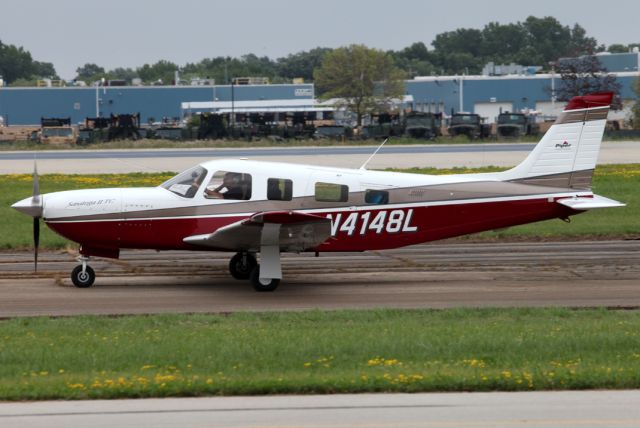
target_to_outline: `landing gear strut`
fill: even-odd
[[[252,272],[257,265],[256,258],[250,253],[246,252],[239,252],[232,257],[229,263],[229,270],[233,278],[240,280],[246,280],[250,278]]]
[[[76,266],[73,270],[71,274],[71,278],[74,285],[79,288],[87,288],[92,286],[95,280],[95,272],[91,267],[87,265],[89,258],[84,256],[80,256],[77,260],[82,264]]]

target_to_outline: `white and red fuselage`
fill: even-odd
[[[335,168],[242,160],[214,160],[205,162],[156,188],[121,188],[66,191],[42,195],[42,216],[48,226],[61,235],[80,244],[83,255],[117,257],[122,248],[146,248],[162,250],[199,250],[260,251],[259,243],[254,245],[243,239],[241,230],[236,243],[232,234],[208,245],[190,237],[204,236],[262,213],[271,215],[265,222],[274,222],[286,227],[287,221],[278,221],[278,214],[291,213],[331,219],[331,235],[310,247],[280,245],[282,251],[296,250],[325,252],[374,250],[398,247],[553,218],[564,218],[591,208],[621,205],[605,198],[594,196],[590,187],[612,94],[598,94],[574,98],[533,151],[520,165],[508,171],[492,173],[444,175],[429,175]],[[220,181],[228,173],[235,174],[235,184],[244,186],[236,198],[225,198],[223,192],[229,192]],[[271,193],[275,185],[276,199]]]

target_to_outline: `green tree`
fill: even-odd
[[[473,74],[479,73],[486,59],[482,56],[483,48],[482,30],[473,29],[457,29],[457,30],[438,34],[432,44],[434,47],[434,57],[437,68],[439,68],[443,74],[454,74],[467,72]]]
[[[404,70],[408,77],[422,76],[434,74],[436,69],[433,63],[433,55],[422,42],[416,42],[400,51],[390,51],[389,53],[393,58],[396,65],[403,70]]]
[[[352,45],[333,50],[324,57],[321,67],[314,72],[315,83],[322,99],[336,98],[342,101],[338,102],[355,113],[357,117],[357,125],[361,127],[363,115],[388,109],[389,101],[393,98],[401,97],[404,93],[403,72],[395,66],[390,55],[382,51],[369,48],[363,45]]]
[[[561,82],[557,94],[559,101],[568,101],[573,97],[597,92],[610,91],[615,93],[614,100],[611,107],[616,110],[621,108],[619,96],[621,88],[621,84],[617,80],[614,75],[607,73],[607,70],[602,65],[597,57],[593,55],[588,55],[578,58],[564,59],[558,63],[558,70],[561,76]]]
[[[13,45],[9,45],[3,44],[0,40],[0,73],[6,81],[10,83],[19,79],[23,81],[28,80],[34,80],[38,78],[57,78],[56,71],[51,63],[39,62],[33,60],[30,53],[21,47],[17,47]]]
[[[607,52],[614,53],[627,53],[631,51],[635,47],[640,47],[640,43],[633,43],[628,45],[620,44],[613,44],[607,47]]]
[[[136,69],[138,75],[144,82],[152,82],[161,81],[162,84],[171,84],[175,76],[175,72],[179,67],[175,63],[164,60],[160,60],[153,64],[144,64],[143,66]]]
[[[320,67],[323,59],[328,52],[331,52],[332,49],[318,47],[311,50],[288,55],[287,57],[279,58],[277,61],[277,72],[279,76],[286,79],[303,78],[307,81],[313,81],[313,71]]]
[[[104,68],[97,65],[93,63],[86,63],[86,64],[76,69],[76,80],[82,80],[87,82],[91,82],[104,77],[106,73]]]

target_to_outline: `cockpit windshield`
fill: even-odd
[[[162,187],[180,196],[187,198],[193,198],[202,184],[207,174],[207,170],[200,166],[196,166],[179,174],[160,185]]]

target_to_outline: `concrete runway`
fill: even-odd
[[[115,150],[90,150],[18,152],[0,152],[0,174],[29,173],[33,171],[34,155],[38,160],[39,173],[112,173],[180,171],[207,160],[215,158],[236,158],[245,157],[256,160],[298,163],[351,168],[359,168],[374,151],[376,147],[350,146],[335,147],[303,147],[225,149]],[[534,147],[532,143],[475,143],[477,144],[386,146],[367,164],[369,169],[424,167],[448,168],[452,167],[513,166],[521,162]],[[633,141],[603,142],[598,162],[602,164],[627,163],[640,163],[640,142]]]
[[[519,243],[463,243],[459,241],[428,244],[387,251],[339,254],[323,253],[318,259],[311,254],[283,256],[284,280],[274,293],[255,293],[247,282],[231,279],[227,269],[230,253],[187,252],[123,251],[123,256],[120,260],[96,259],[91,263],[97,274],[96,285],[89,289],[75,289],[68,277],[76,263],[72,254],[48,252],[41,254],[38,274],[33,273],[32,253],[24,252],[4,252],[0,258],[0,317],[45,315],[252,311],[391,307],[396,308],[444,308],[462,306],[483,307],[546,306],[588,307],[593,306],[640,307],[640,240],[622,241]]]
[[[562,392],[386,394],[300,396],[226,397],[58,402],[0,403],[0,425],[4,428],[22,428],[117,427],[121,428],[160,427],[180,427],[343,428],[487,427],[640,427],[640,391],[564,391]]]

